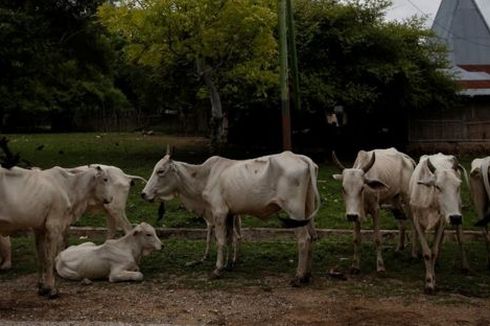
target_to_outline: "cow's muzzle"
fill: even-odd
[[[462,223],[462,215],[450,215],[449,217],[451,225],[461,225]]]
[[[149,198],[149,196],[144,192],[141,193],[141,198],[146,201],[153,202],[154,199],[153,198]]]
[[[348,214],[347,213],[346,218],[349,222],[355,222],[359,220],[359,215],[355,214]]]

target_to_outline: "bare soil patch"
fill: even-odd
[[[434,297],[427,297],[421,293],[402,296],[370,297],[363,294],[353,294],[342,282],[334,283],[317,278],[313,284],[302,288],[289,287],[287,276],[274,276],[264,280],[264,286],[243,286],[239,288],[220,289],[216,288],[206,289],[187,288],[171,281],[147,280],[138,284],[97,282],[84,286],[77,282],[57,281],[63,296],[55,300],[48,300],[37,296],[34,287],[36,275],[31,274],[0,283],[0,325],[15,322],[63,322],[60,324],[89,324],[95,322],[103,322],[139,324],[152,323],[178,325],[399,325],[490,325],[490,300],[451,294],[439,294]]]

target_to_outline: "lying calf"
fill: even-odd
[[[108,278],[110,282],[131,281],[143,281],[143,275],[139,270],[138,264],[140,257],[150,254],[154,250],[161,250],[162,244],[157,236],[153,227],[146,223],[142,223],[137,226],[125,236],[116,240],[108,240],[103,244],[98,246],[91,242],[87,242],[76,246],[71,246],[60,253],[56,258],[56,270],[61,277],[72,280],[95,279],[103,279]]]

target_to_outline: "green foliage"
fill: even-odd
[[[380,108],[391,110],[409,110],[421,108],[448,106],[455,97],[456,85],[443,69],[448,67],[446,56],[446,49],[432,40],[432,32],[423,28],[420,20],[410,20],[404,23],[392,23],[383,21],[383,13],[389,4],[389,1],[352,1],[342,4],[328,0],[315,1],[307,0],[297,0],[298,48],[303,93],[306,106],[312,109],[322,108],[331,109],[335,104],[364,109]]]
[[[29,123],[28,116],[50,118],[48,114],[63,114],[68,117],[73,117],[76,112],[105,109],[114,110],[129,107],[124,94],[113,86],[112,65],[114,56],[110,39],[105,36],[102,27],[92,18],[101,0],[87,1],[3,1],[0,5],[0,72],[0,122],[7,118],[7,123]],[[69,118],[61,123],[74,123]]]
[[[190,109],[199,101],[209,96],[209,91],[200,79],[203,72],[198,71],[196,63],[201,62],[204,72],[210,74],[228,108],[232,108],[238,97],[242,99],[262,97],[277,83],[276,64],[277,49],[273,33],[275,28],[276,16],[274,9],[265,3],[261,4],[251,0],[229,1],[208,0],[204,1],[178,0],[145,1],[143,7],[132,1],[123,1],[117,6],[106,4],[99,8],[99,18],[110,31],[126,40],[122,50],[127,63],[151,70],[153,76],[160,81],[158,86],[166,98],[162,106],[171,108],[182,105]]]

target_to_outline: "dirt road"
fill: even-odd
[[[490,300],[440,293],[434,297],[428,297],[420,293],[401,296],[374,296],[352,293],[346,289],[345,282],[334,282],[316,279],[312,285],[301,288],[293,288],[288,285],[286,277],[274,276],[265,280],[261,286],[245,286],[238,288],[182,288],[172,283],[147,280],[138,284],[110,284],[106,282],[96,282],[90,285],[82,285],[77,282],[58,281],[62,296],[57,300],[48,300],[37,296],[34,290],[35,275],[28,275],[0,283],[0,324],[20,323],[26,325],[35,322],[63,322],[59,324],[89,324],[94,322],[142,324],[149,323],[176,325],[398,325],[490,325]]]

